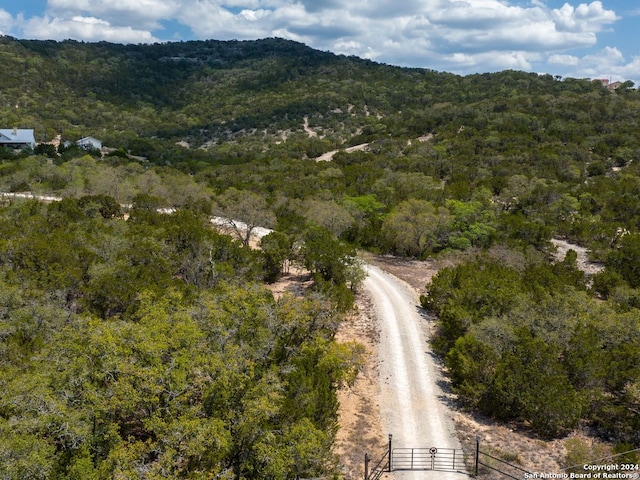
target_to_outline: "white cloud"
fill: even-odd
[[[622,54],[616,47],[606,47],[598,52],[585,56],[584,60],[594,63],[606,62],[607,64],[611,63],[615,63],[625,60]]]
[[[11,15],[6,11],[0,8],[0,35],[4,35],[11,31],[13,24],[13,19]]]
[[[635,56],[630,62],[616,66],[612,69],[612,73],[614,80],[625,81],[630,79],[634,82],[636,87],[640,87],[640,56]]]
[[[478,54],[453,54],[449,59],[452,71],[476,70],[481,66],[483,71],[494,71],[507,69],[524,70],[530,70],[532,66],[525,53],[520,52],[485,52]]]
[[[460,1],[451,3],[447,8],[430,14],[429,18],[435,23],[455,29],[460,28],[487,29],[496,27],[501,28],[506,25],[512,25],[524,22],[541,22],[547,19],[543,9],[538,7],[530,8],[525,8],[506,5],[497,1],[481,2]]]
[[[580,61],[579,57],[564,54],[559,54],[557,55],[551,55],[548,59],[548,63],[554,65],[569,66],[573,66],[578,65]]]
[[[22,29],[27,38],[42,39],[80,39],[88,41],[107,41],[117,43],[148,43],[157,41],[150,32],[142,30],[136,30],[130,27],[116,27],[103,20],[93,17],[75,16],[69,19],[43,17],[30,19],[24,22]]]
[[[552,10],[552,16],[558,29],[562,31],[573,32],[598,32],[602,30],[604,26],[613,23],[620,18],[611,10],[605,10],[600,1],[595,1],[589,4],[581,4],[576,8],[566,3],[559,9]]]
[[[181,7],[181,0],[87,0],[48,0],[47,11],[49,15],[61,18],[69,18],[77,15],[100,18],[115,26],[133,26],[144,29],[155,29],[160,28],[159,20],[168,19],[176,15]]]
[[[581,47],[590,47],[596,43],[596,33],[602,30],[604,25],[615,22],[617,17],[613,11],[604,9],[598,0],[588,5],[582,4],[575,8],[567,4],[559,10],[551,10],[538,1],[531,7],[512,6],[495,0],[467,0],[469,1],[452,2],[449,8],[434,13],[429,16],[430,21],[438,27],[442,46],[459,53],[469,53],[474,50],[483,51],[494,49],[500,51],[545,51],[549,52]]]
[[[271,14],[271,11],[262,9],[255,10],[251,10],[245,9],[240,12],[240,16],[244,17],[244,19],[255,22],[258,21]]]
[[[103,0],[48,0],[47,6],[50,11],[80,11],[97,15],[105,15],[114,16],[123,12],[129,12],[137,14],[145,18],[162,18],[174,15],[181,6],[183,2],[172,0],[111,0],[107,1]]]
[[[414,38],[425,38],[427,42],[445,49],[445,55],[483,50],[511,51],[516,50],[562,49],[593,45],[596,33],[617,19],[613,11],[605,9],[599,0],[574,6],[567,3],[561,8],[552,10],[538,0],[523,6],[513,5],[504,0],[374,0],[365,2],[353,0],[109,0],[49,0],[48,9],[50,15],[59,18],[70,18],[75,15],[102,18],[114,26],[135,25],[137,29],[152,30],[159,29],[163,20],[176,19],[192,30],[196,36],[221,39],[269,36],[279,32],[313,40],[312,46],[323,48],[336,42],[345,45],[349,42],[364,43],[384,56],[384,49],[381,43],[390,34],[394,34],[394,41],[404,43],[404,49],[411,49]]]
[[[196,0],[187,8],[183,8],[177,14],[176,19],[180,22],[188,26],[195,34],[198,38],[214,38],[223,40],[230,39],[246,39],[264,37],[267,30],[263,27],[268,21],[263,16],[261,24],[251,20],[244,15],[240,13],[235,14],[224,8],[217,2]]]
[[[575,69],[576,74],[581,77],[596,78],[608,78],[612,75],[614,71],[624,66],[624,58],[622,54],[617,48],[606,47],[600,51],[582,57]]]
[[[640,56],[633,57],[630,61],[626,59],[620,50],[614,47],[605,47],[605,48],[581,57],[568,55],[554,55],[549,57],[548,62],[551,66],[561,66],[564,72],[563,76],[567,77],[582,78],[606,78],[615,81],[620,81],[633,80],[636,86],[640,85]]]

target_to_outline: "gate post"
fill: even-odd
[[[365,455],[364,480],[369,480],[369,457],[368,453],[365,453]]]
[[[388,442],[388,472],[392,472],[392,435],[390,432],[388,435],[389,444]]]
[[[476,450],[475,461],[474,476],[477,477],[478,475],[479,458],[480,448],[480,436],[476,434]]]

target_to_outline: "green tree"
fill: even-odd
[[[354,219],[346,208],[334,201],[325,201],[313,199],[309,199],[304,203],[305,217],[308,222],[325,228],[337,236],[339,236],[354,224]]]
[[[50,158],[57,158],[57,152],[55,146],[52,144],[44,144],[42,143],[37,145],[34,149],[34,155],[42,155],[46,156]]]
[[[264,254],[265,258],[265,280],[270,283],[275,282],[284,271],[286,262],[292,258],[293,250],[293,244],[292,239],[285,234],[277,231],[273,231],[260,239],[260,247]]]
[[[475,336],[468,334],[457,339],[453,347],[446,355],[446,362],[455,391],[459,394],[462,401],[476,408],[486,394],[494,375],[500,357],[493,347],[479,340]]]
[[[348,240],[357,244],[375,247],[380,247],[379,233],[386,208],[385,205],[378,201],[375,195],[364,195],[355,197],[345,197],[343,201],[346,208],[354,219],[354,223],[344,236]]]
[[[499,417],[521,419],[530,421],[533,429],[544,437],[554,437],[574,427],[582,415],[582,401],[569,381],[566,373],[558,359],[554,346],[548,344],[524,331],[519,331],[518,341],[513,352],[505,352],[497,366],[493,379],[482,402],[483,409]]]
[[[451,199],[446,201],[445,204],[453,218],[451,228],[452,232],[448,242],[453,248],[465,249],[473,246],[487,248],[497,236],[496,223],[496,218],[493,210],[485,208],[479,201],[465,202]]]
[[[398,254],[422,258],[444,247],[450,232],[450,224],[451,218],[448,210],[442,207],[438,208],[429,201],[411,199],[401,203],[389,213],[383,222],[381,232],[389,249]]]
[[[636,233],[631,233],[622,236],[618,243],[618,248],[611,251],[606,261],[606,265],[614,271],[620,274],[624,280],[628,282],[631,287],[636,288],[640,287],[640,234]]]
[[[314,274],[318,275],[321,280],[337,284],[346,284],[349,279],[354,277],[349,275],[349,270],[362,268],[356,258],[356,253],[354,248],[339,240],[329,231],[321,227],[310,227],[305,232],[303,237],[304,241],[302,248],[302,258],[305,267]],[[355,289],[358,285],[354,284],[350,285]]]
[[[427,287],[427,292],[420,297],[421,305],[438,316],[440,321],[440,331],[436,342],[445,353],[450,349],[458,338],[464,336],[472,324],[476,324],[487,318],[499,317],[508,313],[521,301],[523,287],[518,272],[511,268],[488,259],[460,265],[453,268],[449,267],[440,270]]]
[[[249,245],[252,235],[256,228],[261,227],[267,228],[272,227],[275,222],[275,216],[268,207],[266,201],[260,196],[252,192],[246,190],[242,191],[235,188],[230,188],[221,195],[217,197],[218,206],[215,213],[220,216],[220,222],[230,230],[245,246]]]

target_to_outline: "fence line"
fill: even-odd
[[[365,471],[364,480],[379,480],[383,473],[387,472],[391,472],[392,460],[391,461],[392,449],[392,434],[388,434],[388,446],[387,450],[383,456],[371,470],[371,472],[369,468],[370,458],[367,452],[365,455]]]
[[[480,449],[480,436],[476,434],[476,446],[475,459],[474,476],[478,476],[480,465],[494,471],[502,475],[516,480],[520,480],[525,477],[525,474],[533,475],[532,473],[518,466],[496,457],[488,453],[484,452]],[[481,461],[481,456],[483,455],[490,458],[495,461],[496,461],[503,465],[494,466]],[[507,467],[515,470],[521,474],[520,476],[515,476],[510,472],[504,471]]]
[[[593,460],[587,461],[589,462],[585,462],[589,464],[597,464],[604,461],[632,453],[636,453],[640,454],[640,448],[636,449],[617,454],[604,457]],[[578,468],[582,467],[585,463],[583,462],[582,464],[566,467],[561,470],[565,471],[569,470],[573,468]]]

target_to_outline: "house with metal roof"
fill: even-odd
[[[35,137],[33,129],[20,129],[15,128],[11,129],[0,129],[0,146],[4,146],[17,149],[26,147],[27,146],[34,148],[36,145]]]
[[[69,141],[65,141],[63,144],[64,147],[69,147],[74,144],[78,146],[84,150],[102,150],[102,141],[90,136],[88,137],[84,137],[74,142]]]
[[[102,141],[97,139],[93,137],[87,136],[89,137],[84,137],[77,141],[76,144],[85,150],[89,149],[102,150]]]

